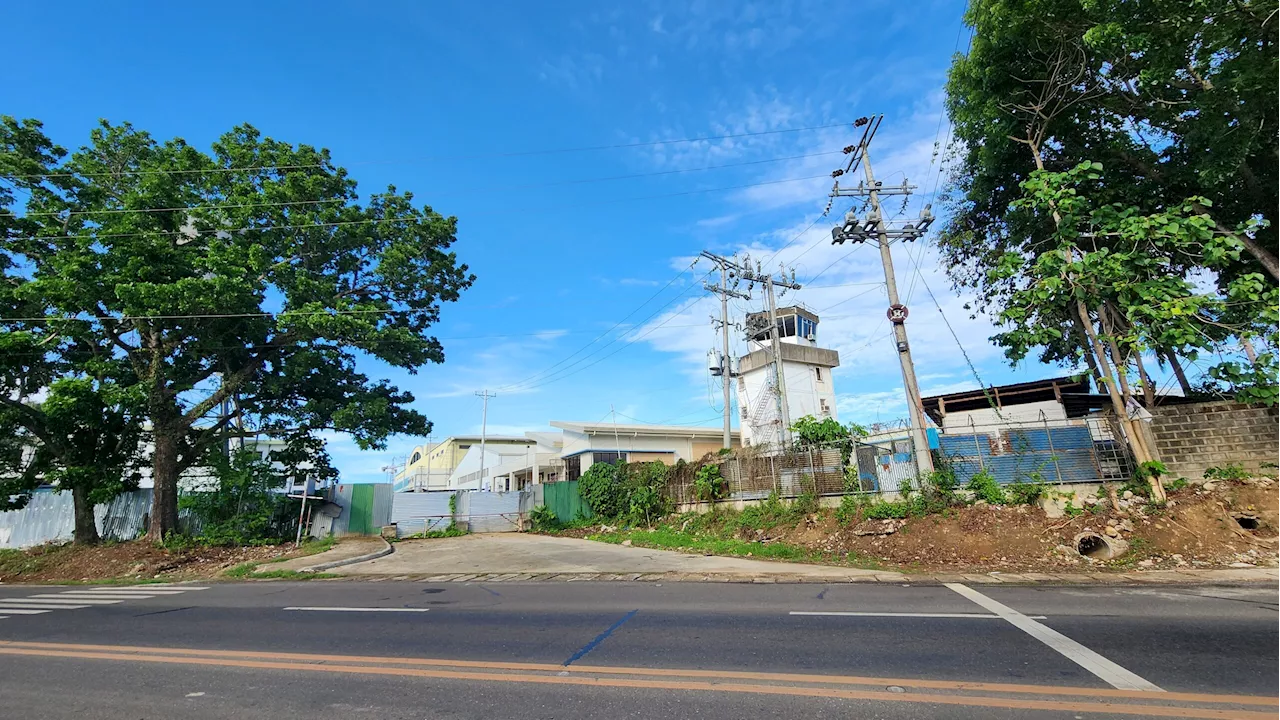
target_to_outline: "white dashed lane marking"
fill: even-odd
[[[36,615],[58,610],[74,610],[104,605],[115,605],[131,600],[138,600],[177,595],[191,591],[205,590],[209,587],[170,585],[144,586],[105,587],[69,590],[59,593],[41,593],[27,596],[0,599],[0,620],[20,615]]]

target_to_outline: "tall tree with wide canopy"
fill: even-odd
[[[1091,201],[1095,207],[1116,206],[1140,216],[1165,214],[1196,197],[1205,201],[1188,210],[1212,219],[1214,232],[1232,238],[1244,251],[1224,262],[1208,263],[1193,252],[1171,256],[1161,269],[1180,277],[1209,275],[1225,298],[1235,281],[1261,273],[1273,286],[1276,280],[1277,114],[1276,2],[1272,0],[1158,0],[1136,3],[1113,0],[972,0],[965,20],[975,29],[970,53],[955,60],[949,76],[947,103],[959,146],[950,192],[950,217],[938,241],[955,285],[976,291],[983,309],[998,316],[1017,294],[1038,282],[1033,269],[1042,253],[1059,250],[1059,213],[1019,211],[1025,183],[1036,172],[1063,173],[1091,161],[1105,168],[1105,182],[1090,186]],[[1083,307],[1073,303],[1038,308],[1038,322],[1061,330],[1041,338],[1041,361],[1073,364],[1086,359],[1100,384],[1108,385],[1107,337],[1090,337],[1095,324],[1103,331],[1133,325],[1124,307]],[[1166,347],[1116,347],[1121,357],[1140,364],[1143,349],[1170,361],[1181,378],[1178,349],[1194,354],[1196,346]],[[1265,303],[1244,302],[1233,305],[1231,328],[1254,328],[1267,316]],[[1119,233],[1090,238],[1089,248],[1109,250]],[[1220,347],[1230,336],[1248,344],[1247,331],[1212,338]],[[1023,259],[1018,270],[1007,271],[1010,255]]]
[[[410,371],[444,359],[442,346],[428,331],[440,319],[441,303],[454,301],[474,280],[451,250],[458,224],[392,187],[361,202],[348,172],[334,164],[327,150],[273,140],[247,124],[230,130],[206,154],[178,138],[161,142],[133,126],[101,123],[87,143],[40,178],[61,187],[31,195],[24,212],[24,231],[11,238],[9,253],[24,270],[17,295],[75,323],[65,334],[112,347],[113,356],[127,362],[132,389],[143,397],[155,494],[148,536],[157,540],[176,529],[178,477],[223,438],[233,415],[218,411],[231,398],[261,423],[256,430],[303,435],[325,429],[349,433],[361,447],[382,447],[393,433],[427,434],[431,423],[410,406],[413,396],[355,369],[361,354]]]

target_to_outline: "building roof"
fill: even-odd
[[[942,418],[947,412],[974,410],[990,407],[993,402],[999,407],[1047,401],[1062,401],[1063,393],[1078,394],[1089,394],[1090,383],[1086,375],[1079,378],[1061,377],[978,389],[922,398],[923,409],[935,423],[942,424]]]
[[[633,436],[662,437],[701,438],[715,439],[723,437],[723,427],[696,427],[672,425],[621,424],[592,422],[553,421],[549,425],[562,429],[591,435],[598,434],[624,434]],[[739,437],[739,430],[733,430],[730,435],[735,438]]]
[[[498,435],[487,435],[483,438],[486,443],[500,442],[507,443],[518,443],[533,444],[536,442],[534,439],[522,436]],[[429,451],[452,442],[465,442],[480,443],[482,439],[481,435],[471,435],[449,436],[442,441],[429,446]]]

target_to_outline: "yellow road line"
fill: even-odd
[[[642,676],[837,684],[844,685],[898,686],[951,691],[969,691],[1124,699],[1162,700],[1197,703],[1242,704],[1280,707],[1280,699],[1263,696],[1169,692],[1156,694],[1146,691],[1078,687],[850,676],[764,672],[578,665],[567,667],[557,664],[370,656],[156,647],[140,646],[0,641],[0,646],[55,650],[176,655],[313,662],[318,661],[331,662],[545,672],[568,672],[580,674],[638,675]]]
[[[315,672],[556,685],[721,692],[892,702],[901,702],[1042,711],[1099,713],[1213,720],[1273,720],[1275,713],[1153,705],[1122,704],[1107,702],[1055,701],[1018,698],[980,697],[952,695],[914,695],[888,692],[816,687],[798,687],[693,681],[656,680],[548,675],[499,675],[490,673],[356,665],[300,664],[286,662],[172,655],[69,651],[0,646],[0,655],[28,656],[125,661],[257,669],[274,669],[297,672]],[[1168,699],[1163,695],[1146,697]]]

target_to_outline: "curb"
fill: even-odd
[[[383,541],[385,547],[373,552],[349,558],[331,561],[310,566],[298,569],[298,572],[307,573],[319,572],[342,566],[358,563],[386,556],[394,552],[394,546],[383,538],[379,538]]]
[[[346,574],[342,579],[352,581],[398,581],[440,583],[500,582],[521,583],[573,582],[672,583],[691,582],[745,584],[885,584],[940,585],[951,582],[980,585],[1129,587],[1159,585],[1199,586],[1206,585],[1255,586],[1264,583],[1274,586],[1277,581],[1275,569],[1268,572],[1206,572],[1198,575],[1156,571],[1120,574],[1083,573],[1043,574],[1038,573],[954,574],[949,573],[909,574],[886,572],[844,576],[821,577],[798,574],[701,573],[675,572],[643,573],[448,573],[441,574],[399,573]]]

